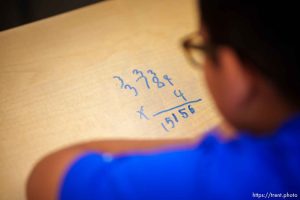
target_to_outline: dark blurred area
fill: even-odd
[[[58,14],[78,8],[98,2],[102,1],[104,0],[0,0],[0,31],[1,31],[21,25]]]

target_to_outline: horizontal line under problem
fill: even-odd
[[[202,99],[197,99],[195,100],[186,102],[177,106],[169,108],[170,109],[166,109],[158,112],[154,114],[153,113],[153,117],[154,117],[163,113],[168,112],[172,110],[183,106],[189,104],[200,102]]]

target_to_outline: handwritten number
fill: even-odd
[[[173,84],[171,80],[172,80],[168,75],[164,75],[163,78],[167,81],[168,81],[171,86],[173,86]]]
[[[165,86],[165,83],[164,83],[160,81],[159,80],[157,76],[154,76],[152,79],[154,83],[156,83],[158,88],[161,88]]]
[[[123,79],[121,77],[117,76],[113,76],[114,79],[118,79],[120,81],[121,85],[120,84],[121,89],[123,89],[124,83]]]
[[[160,88],[164,87],[165,85],[165,83],[160,81],[156,74],[153,70],[149,70],[146,72],[152,75],[153,75],[152,80],[153,83],[157,84],[157,87]]]
[[[170,124],[171,122],[172,126],[171,128],[174,128],[175,126],[175,125],[172,119],[168,117],[166,117],[165,120],[167,124]]]
[[[189,105],[188,106],[189,111],[193,114],[195,113],[195,109],[191,107],[193,106]]]
[[[175,113],[170,114],[172,115],[171,117],[167,117],[165,118],[165,122],[162,122],[161,124],[165,131],[169,132],[169,130],[165,125],[165,123],[171,126],[170,128],[175,128],[175,122],[178,123],[179,121],[179,120]],[[193,105],[188,105],[188,108],[186,109],[187,108],[182,108],[178,110],[178,112],[181,116],[181,117],[186,119],[187,118],[189,117],[189,114],[188,115],[187,109],[191,112],[189,113],[194,114],[197,111],[191,106]]]
[[[143,78],[145,82],[147,88],[150,89],[150,88],[147,77],[145,76],[144,75],[142,71],[135,69],[131,72],[134,74],[141,75],[136,79],[136,83],[137,82],[141,79]]]
[[[151,75],[156,76],[156,74],[153,70],[150,69],[146,71],[148,72],[146,73],[153,74]]]
[[[175,128],[177,124],[181,119],[182,121],[181,117],[184,118],[188,118],[189,116],[190,115],[195,113],[197,111],[192,107],[191,103],[195,103],[201,101],[201,99],[199,99],[192,101],[187,102],[187,100],[181,90],[174,90],[173,93],[177,98],[181,98],[186,102],[182,104],[169,109],[163,110],[157,113],[153,114],[153,118],[154,117],[163,113],[168,112],[174,109],[178,109],[177,111],[173,111],[169,117],[165,117],[163,122],[161,122],[161,127],[167,132],[171,131],[170,130],[170,129]],[[131,73],[137,75],[135,82],[137,82],[143,79],[147,88],[150,89],[149,80],[159,88],[161,88],[169,84],[170,86],[174,86],[172,79],[166,74],[162,77],[163,81],[160,80],[160,79],[154,71],[150,69],[145,72],[146,76],[144,75],[143,71],[136,69],[134,69]],[[134,93],[134,96],[138,96],[138,92],[137,88],[127,83],[119,76],[113,76],[113,79],[117,79],[119,81],[121,89],[130,90]],[[138,111],[135,111],[139,114],[139,118],[149,120],[148,116],[145,114],[143,105],[142,105]],[[187,107],[179,109],[181,107],[185,105],[187,105]],[[152,74],[152,78],[148,76]]]
[[[165,131],[169,132],[169,130],[165,127],[164,123],[161,123],[161,124]]]
[[[134,87],[127,84],[126,84],[124,88],[125,89],[133,90],[135,94],[136,97],[138,94],[137,89]]]
[[[178,111],[181,115],[183,118],[188,118],[188,116],[187,112],[183,111],[186,109],[184,108],[180,109]]]
[[[137,96],[138,94],[138,92],[136,88],[128,84],[125,84],[123,79],[119,76],[113,76],[113,78],[119,80],[121,84],[120,87],[121,89],[125,89],[132,90],[134,92],[134,96]]]
[[[181,97],[184,101],[188,101],[187,100],[184,95],[181,91],[181,90],[176,91],[178,90],[174,90],[174,92],[173,92],[176,97],[180,98]]]
[[[175,122],[178,122],[178,120],[177,116],[173,113],[172,112],[173,119],[174,117]]]

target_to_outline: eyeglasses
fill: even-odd
[[[183,39],[183,43],[182,43],[184,50],[186,56],[189,61],[194,65],[202,67],[204,63],[204,61],[206,54],[210,51],[211,47],[209,45],[205,44],[202,36],[197,32],[189,35],[185,38]]]

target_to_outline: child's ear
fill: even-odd
[[[241,109],[251,102],[251,100],[255,91],[255,84],[254,75],[251,70],[250,71],[241,60],[237,54],[232,48],[226,47],[219,47],[217,53],[218,64],[222,71],[223,84],[225,84],[223,88],[227,90],[226,91],[227,100],[231,105]]]

